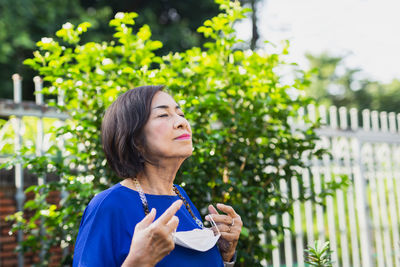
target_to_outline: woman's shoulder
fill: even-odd
[[[111,201],[116,200],[122,196],[120,193],[122,186],[119,182],[111,187],[95,195],[90,202],[91,205],[97,205],[101,204],[105,201]]]
[[[119,183],[117,183],[111,187],[99,193],[92,198],[88,205],[88,209],[94,211],[100,211],[109,213],[118,210],[124,210],[129,202],[131,207],[136,202],[140,200],[136,193],[128,188],[126,188]]]
[[[74,265],[85,266],[120,266],[129,249],[129,245],[132,237],[133,231],[132,224],[133,226],[142,219],[137,212],[131,212],[140,207],[139,205],[135,205],[136,198],[134,193],[124,189],[122,185],[117,184],[95,195],[86,208],[82,218],[75,247],[74,261]],[[120,262],[116,263],[116,259],[122,259]]]

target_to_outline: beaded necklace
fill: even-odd
[[[144,211],[146,215],[150,213],[148,204],[147,199],[141,186],[137,178],[132,178],[132,179],[139,194],[142,204]],[[189,204],[185,198],[184,198],[176,187],[177,186],[173,185],[173,189],[174,191],[183,202],[186,208],[192,217],[195,221],[198,226],[202,229],[204,228],[204,226],[202,222],[195,216]]]

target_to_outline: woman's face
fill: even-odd
[[[190,126],[179,106],[171,96],[165,92],[159,91],[153,96],[151,107],[151,112],[148,120],[144,127],[143,131],[146,142],[145,155],[151,160],[156,160],[164,158],[188,158],[192,153],[192,134]]]

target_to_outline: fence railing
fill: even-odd
[[[314,240],[330,241],[334,266],[377,267],[391,266],[400,267],[400,238],[399,234],[400,206],[400,114],[364,110],[360,115],[356,109],[315,107],[311,105],[301,110],[300,114],[306,113],[311,120],[320,120],[324,124],[317,132],[321,139],[317,146],[330,150],[331,155],[326,155],[320,160],[314,159],[309,162],[311,168],[302,170],[303,186],[307,187],[306,194],[320,193],[324,184],[339,180],[345,177],[350,181],[349,186],[343,189],[337,189],[334,195],[320,200],[324,205],[320,205],[309,201],[303,203],[296,201],[293,206],[293,216],[285,214],[268,218],[272,224],[281,223],[286,227],[282,240],[276,239],[277,234],[273,232],[267,234],[264,242],[270,242],[276,247],[271,252],[271,262],[262,262],[267,266],[305,266],[303,256],[305,247],[313,244]],[[15,133],[14,146],[17,156],[22,143],[22,118],[26,116],[37,117],[36,154],[42,156],[44,135],[43,118],[48,117],[64,121],[67,116],[43,105],[42,80],[35,76],[36,103],[23,103],[21,95],[21,77],[14,74],[14,101],[0,101],[0,116],[15,116],[11,121]],[[23,190],[24,179],[21,164],[16,164],[15,169],[15,180],[17,209],[22,210],[25,196]],[[293,178],[290,186],[283,181],[280,184],[280,190],[285,194],[291,194],[295,199],[299,197],[300,191],[298,180]],[[23,266],[23,255],[19,254],[18,265]],[[38,184],[46,183],[45,177],[38,177]],[[0,149],[2,145],[3,129],[0,129]],[[18,242],[22,242],[23,234],[19,231]]]

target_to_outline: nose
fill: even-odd
[[[176,114],[177,118],[174,123],[174,128],[177,129],[181,128],[184,129],[189,129],[190,127],[188,122],[185,118],[180,116],[181,115],[177,115]]]

